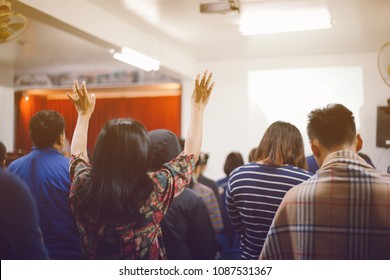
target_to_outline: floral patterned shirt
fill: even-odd
[[[84,253],[88,259],[166,259],[166,255],[161,230],[159,223],[171,204],[174,197],[181,193],[190,181],[195,164],[193,155],[187,155],[181,154],[169,163],[164,164],[160,170],[148,174],[154,183],[154,188],[150,195],[140,209],[143,219],[125,224],[115,221],[100,221],[96,218],[86,213],[81,213],[77,211],[78,207],[74,207],[80,202],[75,194],[75,190],[79,188],[88,188],[91,182],[91,174],[92,168],[88,161],[84,156],[72,156],[70,163],[70,173],[72,182],[70,196],[72,209],[74,213],[81,238]]]

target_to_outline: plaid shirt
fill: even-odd
[[[101,221],[96,218],[86,213],[80,213],[75,206],[79,203],[79,199],[74,193],[77,188],[89,188],[91,181],[91,176],[92,168],[88,161],[81,156],[72,156],[70,163],[70,173],[72,181],[70,196],[72,209],[74,213],[81,238],[84,252],[88,259],[166,259],[166,254],[163,241],[161,228],[159,224],[164,215],[167,211],[175,196],[181,193],[190,181],[195,165],[193,155],[187,155],[181,154],[170,162],[163,165],[161,169],[156,172],[148,173],[154,184],[154,188],[149,197],[141,207],[140,212],[145,218],[135,222],[123,223],[116,221]]]
[[[374,169],[355,153],[343,150],[332,153],[327,156],[322,166],[311,179],[291,189],[284,198],[277,212],[259,259],[390,259],[390,176],[384,173]]]

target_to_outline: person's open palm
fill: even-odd
[[[85,82],[82,82],[82,85],[80,89],[80,87],[77,80],[74,81],[73,90],[73,95],[66,93],[69,98],[73,103],[79,115],[86,115],[90,116],[93,112],[95,107],[96,99],[95,94],[89,94],[87,90]]]
[[[201,81],[200,79],[200,75],[198,74],[196,78],[194,91],[192,97],[192,101],[194,105],[199,107],[203,109],[205,108],[208,102],[209,98],[214,86],[214,82],[211,83],[212,73],[208,73],[207,69],[203,75]]]

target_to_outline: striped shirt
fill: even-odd
[[[291,166],[283,166],[279,167],[254,163],[250,163],[236,169],[231,173],[226,196],[226,202],[230,218],[235,230],[239,232],[241,236],[241,242],[240,247],[242,259],[258,259],[271,224],[275,214],[286,192],[293,187],[305,181],[310,178],[312,174],[302,169]]]
[[[260,257],[262,259],[390,259],[390,175],[377,170],[368,164],[354,152],[342,150],[330,154],[326,157],[322,166],[312,178],[300,185],[291,189],[286,195],[276,215]]]

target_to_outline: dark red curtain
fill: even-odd
[[[39,96],[30,96],[28,100],[22,95],[17,95],[16,102],[17,102],[16,131],[16,139],[15,143],[16,151],[23,153],[26,153],[30,151],[32,147],[32,142],[29,135],[29,121],[32,116],[37,112],[44,109],[46,106],[46,98]]]
[[[88,150],[93,151],[95,141],[103,125],[108,121],[114,118],[131,118],[140,121],[149,131],[154,129],[163,128],[170,130],[180,137],[181,133],[181,95],[176,96],[143,97],[129,98],[101,99],[97,99],[95,110],[90,121],[88,137]],[[46,97],[32,96],[27,102],[22,97],[18,103],[17,129],[16,144],[17,150],[27,152],[31,149],[32,145],[29,135],[29,131],[28,126],[30,118],[37,112],[41,110],[55,110],[62,114],[66,123],[66,137],[71,141],[77,118],[77,113],[72,103],[68,100],[54,100],[46,99]]]

